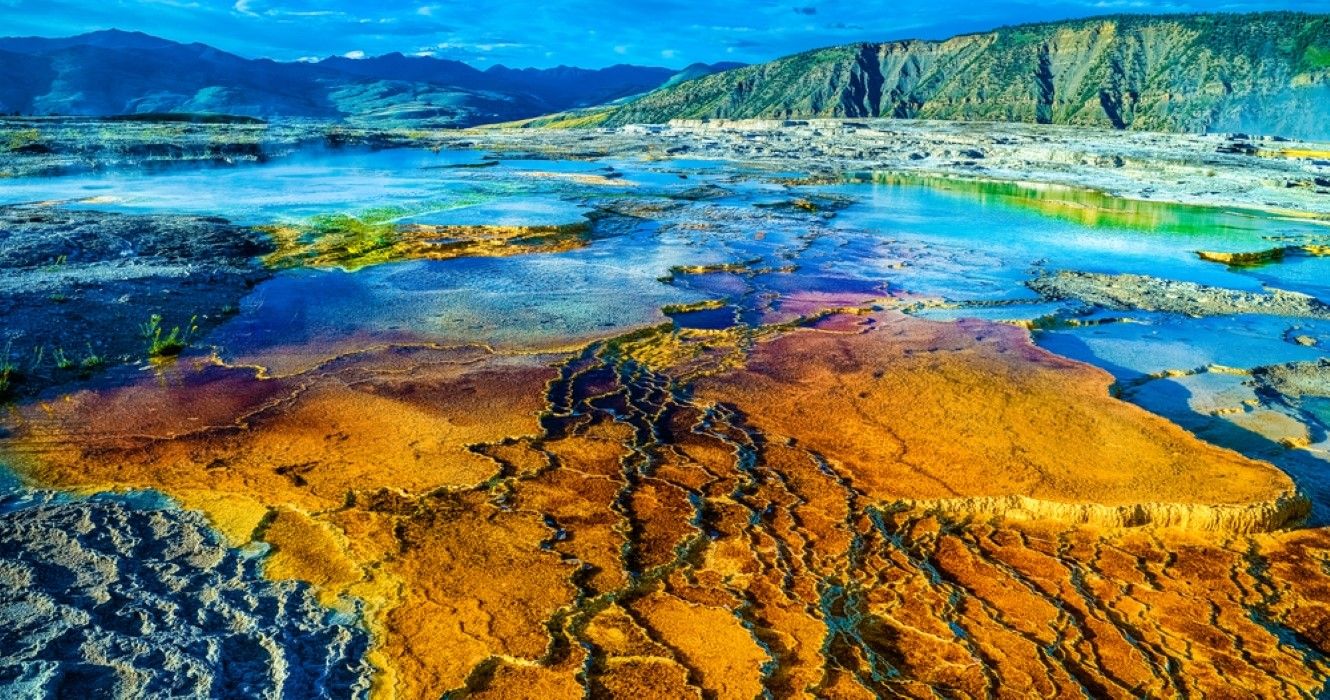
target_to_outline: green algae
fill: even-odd
[[[868,182],[887,185],[920,187],[971,196],[983,204],[998,203],[1017,207],[1087,227],[1173,233],[1187,235],[1212,235],[1216,230],[1232,226],[1227,220],[1240,214],[1217,208],[1116,197],[1096,190],[1068,186],[910,174],[888,171],[852,173],[846,177],[852,182]]]
[[[439,260],[463,257],[494,257],[536,252],[559,252],[584,246],[589,239],[590,225],[588,221],[545,225],[434,225],[401,223],[405,217],[471,206],[481,200],[457,200],[444,207],[382,207],[363,211],[356,215],[336,214],[314,217],[304,224],[260,227],[274,240],[276,250],[263,259],[266,266],[276,269],[333,267],[351,271],[374,265],[412,260]]]
[[[22,149],[40,144],[42,140],[42,134],[37,128],[29,128],[14,131],[9,134],[6,139],[6,148],[10,151],[18,151]]]
[[[356,213],[334,213],[317,215],[302,223],[265,226],[259,228],[269,234],[277,249],[263,258],[264,264],[270,268],[283,269],[302,267],[340,267],[350,270],[403,258],[397,249],[404,241],[404,227],[399,224],[400,220],[413,215],[457,209],[482,203],[486,199],[478,196],[463,196],[447,202],[430,202],[413,205],[381,206],[362,210]]]
[[[21,375],[17,367],[11,360],[12,342],[6,344],[3,354],[0,357],[0,398],[4,398],[8,396],[13,389],[15,383],[21,379]]]

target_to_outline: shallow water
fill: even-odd
[[[536,170],[530,161],[504,165],[501,169],[509,178],[494,178],[482,170],[455,166],[483,162],[480,152],[401,150],[371,151],[348,150],[299,155],[260,165],[180,167],[154,171],[112,171],[53,178],[23,178],[8,180],[0,191],[0,204],[52,201],[70,202],[80,207],[129,213],[164,212],[222,216],[242,224],[264,224],[298,220],[315,215],[390,206],[414,209],[419,217],[451,208],[492,202],[498,196],[519,192],[533,194],[532,201],[539,201],[542,180],[512,175]],[[594,170],[583,163],[540,161],[539,170],[571,173]],[[500,205],[520,210],[523,205],[507,202]]]
[[[348,271],[335,268],[282,270],[252,291],[231,319],[201,342],[227,360],[262,365],[275,372],[294,371],[330,354],[371,343],[405,340],[537,350],[564,348],[668,320],[661,307],[717,298],[726,306],[674,315],[677,326],[706,329],[787,320],[818,306],[856,305],[888,294],[942,300],[919,314],[938,319],[977,317],[1001,322],[1073,317],[1082,312],[1075,304],[1041,300],[1024,284],[1039,272],[1059,270],[1139,274],[1252,291],[1273,287],[1330,299],[1330,257],[1295,257],[1259,267],[1233,268],[1200,259],[1196,251],[1257,251],[1292,243],[1324,241],[1330,232],[1324,225],[1260,214],[1122,200],[1065,188],[888,176],[830,186],[786,187],[726,163],[522,160],[488,161],[481,151],[328,151],[261,165],[13,180],[0,189],[0,203],[59,200],[108,211],[209,214],[255,225],[302,222],[319,216],[376,212],[397,224],[559,226],[597,216],[586,245],[559,252],[394,262]],[[1259,316],[1196,318],[1136,312],[1100,312],[1087,318],[1114,322],[1074,327],[1055,324],[1034,336],[1048,350],[1104,368],[1121,382],[1141,384],[1156,376],[1217,366],[1244,368],[1324,357],[1330,333],[1327,322]],[[1166,407],[1143,390],[1123,396],[1180,421],[1179,405],[1195,411],[1213,398],[1206,382],[1192,382],[1189,400]],[[1253,453],[1249,445],[1218,430],[1200,431],[1208,438]],[[1292,334],[1325,340],[1314,348],[1290,342]],[[1303,411],[1297,420],[1317,424],[1325,412]]]

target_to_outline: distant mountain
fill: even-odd
[[[158,112],[207,112],[262,117],[295,116],[440,126],[463,126],[516,119],[603,103],[651,91],[670,81],[678,72],[673,69],[619,65],[597,70],[562,67],[547,69],[514,69],[498,66],[482,71],[457,61],[395,54],[357,60],[335,57],[312,63],[248,59],[201,44],[183,44],[135,32],[108,30],[66,38],[0,38],[0,113],[83,115],[113,115]]]
[[[714,64],[696,63],[692,64],[670,77],[659,89],[667,88],[691,80],[715,73],[726,71],[742,67],[747,64],[733,62],[722,62]]]
[[[63,38],[27,37],[0,37],[0,49],[16,53],[39,53],[79,46],[91,46],[110,49],[152,49],[165,48],[177,44],[168,40],[159,38],[144,33],[112,29]]]
[[[738,118],[881,117],[1008,121],[1087,125],[1125,129],[1194,132],[1243,131],[1330,140],[1330,15],[1283,13],[1105,17],[1011,27],[939,41],[902,41],[851,45],[812,51],[769,62],[705,76],[665,88],[618,108],[600,124],[657,123],[677,118]]]
[[[672,69],[640,67],[620,64],[597,70],[561,66],[549,69],[512,69],[501,66],[492,67],[485,71],[486,79],[507,85],[550,102],[565,101],[563,109],[597,105],[630,96],[642,94],[659,87],[672,78],[678,72]]]

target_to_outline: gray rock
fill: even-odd
[[[1251,313],[1304,318],[1330,318],[1330,307],[1311,296],[1277,289],[1264,293],[1235,290],[1132,274],[1115,275],[1069,271],[1042,274],[1026,284],[1046,299],[1073,299],[1111,309],[1157,311],[1185,314],[1196,317]]]
[[[230,549],[198,514],[169,507],[136,505],[120,497],[60,502],[53,499],[0,513],[0,697],[350,698],[367,696],[370,669],[364,657],[369,635],[358,623],[321,606],[306,583],[268,581],[261,576],[259,553]]]
[[[14,381],[3,394],[33,396],[48,388],[80,380],[95,370],[146,359],[147,342],[139,329],[153,314],[161,315],[164,328],[196,326],[191,339],[196,340],[226,317],[253,285],[270,275],[255,257],[271,249],[261,233],[214,217],[158,215],[127,215],[90,211],[75,211],[56,206],[0,206],[0,345],[0,361],[15,365]],[[99,362],[83,364],[94,356]]]

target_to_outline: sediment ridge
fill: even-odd
[[[1088,503],[1066,503],[1018,495],[945,499],[901,500],[900,504],[919,512],[938,511],[960,519],[996,518],[1010,522],[1029,520],[1046,520],[1068,525],[1087,525],[1106,528],[1127,528],[1147,526],[1231,535],[1245,535],[1279,530],[1299,524],[1309,513],[1309,502],[1303,494],[1290,490],[1268,501],[1231,505],[1149,502],[1113,506]]]

